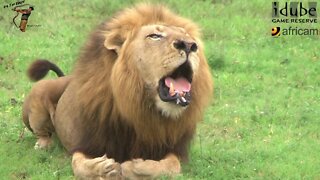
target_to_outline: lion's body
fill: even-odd
[[[91,35],[83,50],[72,74],[72,80],[59,100],[55,115],[54,124],[56,132],[63,145],[69,152],[74,153],[73,162],[73,168],[76,175],[80,177],[101,177],[101,171],[91,170],[101,165],[91,165],[101,161],[101,156],[106,155],[120,163],[124,162],[122,166],[122,173],[134,174],[138,176],[138,170],[128,170],[133,168],[135,163],[132,159],[140,158],[156,161],[144,161],[150,163],[159,162],[162,168],[158,168],[161,174],[168,172],[180,172],[180,166],[176,159],[187,160],[188,146],[195,132],[197,122],[201,120],[205,108],[210,100],[212,93],[212,84],[211,75],[203,51],[197,26],[190,21],[178,16],[161,6],[140,5],[132,9],[126,9],[108,22],[101,25]],[[184,70],[192,73],[181,72],[192,75],[191,103],[185,107],[181,107],[177,99],[177,104],[161,101],[159,97],[158,82],[183,64],[192,70]],[[183,84],[189,84],[183,77]]]
[[[52,143],[51,136],[54,131],[54,128],[52,120],[54,119],[55,110],[59,100],[66,88],[71,79],[71,76],[64,76],[61,70],[54,64],[48,61],[44,60],[35,61],[30,67],[28,74],[29,78],[36,81],[39,80],[39,81],[34,84],[30,92],[26,98],[23,105],[22,115],[23,121],[26,126],[31,131],[37,136],[38,140],[34,148],[46,148]],[[49,70],[53,70],[60,77],[56,79],[44,80],[40,80],[40,79],[46,75]]]
[[[158,8],[156,9],[142,9],[119,17],[123,22],[112,22],[105,24],[92,34],[76,66],[74,74],[75,79],[69,86],[63,95],[58,105],[55,122],[58,135],[65,146],[70,151],[78,149],[82,150],[86,154],[96,157],[106,154],[110,157],[120,162],[134,158],[152,159],[157,160],[164,157],[169,152],[175,152],[181,159],[186,159],[187,147],[192,136],[195,131],[197,121],[201,120],[203,111],[208,99],[212,92],[212,85],[210,73],[203,54],[200,54],[201,58],[199,71],[193,82],[193,96],[197,97],[178,119],[166,118],[149,106],[154,106],[149,98],[143,99],[148,96],[138,71],[129,63],[135,63],[128,59],[121,62],[113,51],[105,49],[104,44],[105,38],[103,33],[112,27],[111,31],[117,31],[124,23],[133,29],[141,27],[143,25],[165,21],[169,21],[169,25],[179,26],[186,29],[191,35],[195,34],[197,37],[196,27],[190,26],[189,21],[175,17],[175,15],[169,14],[164,9]],[[124,47],[122,52],[125,59],[126,51],[132,51]]]
[[[121,115],[119,110],[113,103],[112,97],[102,96],[109,104],[101,104],[97,107],[109,110],[106,112],[107,117],[100,122],[99,115],[101,112],[97,111],[96,114],[91,114],[92,118],[85,119],[83,114],[87,109],[81,105],[71,106],[65,102],[79,102],[78,97],[74,97],[74,91],[76,86],[73,81],[62,96],[58,106],[55,121],[55,126],[57,134],[65,147],[70,151],[80,151],[91,157],[97,157],[107,154],[109,158],[113,158],[118,162],[122,162],[136,158],[159,160],[165,156],[168,152],[173,152],[185,161],[187,158],[187,149],[191,138],[195,130],[196,121],[188,122],[189,118],[185,118],[180,120],[172,120],[158,116],[153,116],[146,113],[145,117],[141,117],[141,124],[136,125],[129,123],[130,119],[126,119]],[[186,116],[193,117],[191,112],[187,112]],[[67,113],[72,110],[80,112],[78,113]],[[141,105],[135,107],[144,108]],[[87,121],[92,122],[87,124]]]
[[[54,130],[51,120],[51,117],[53,117],[55,110],[55,108],[57,104],[59,99],[63,93],[68,84],[70,80],[70,79],[69,75],[65,77],[61,77],[57,79],[51,80],[42,80],[36,83],[33,87],[31,91],[24,101],[23,110],[23,120],[27,127],[32,131],[29,120],[31,112],[37,111],[43,117],[48,120],[48,123],[44,123],[46,124],[50,127],[50,131],[53,132]]]

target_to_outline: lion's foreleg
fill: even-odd
[[[84,154],[79,152],[75,152],[72,157],[72,166],[74,174],[77,178],[78,179],[115,179],[119,178],[120,168],[120,164],[115,162],[113,159],[109,159],[106,155],[101,157],[93,158],[87,158]]]
[[[135,159],[131,161],[127,161],[121,164],[122,174],[123,177],[130,179],[138,179],[145,178],[149,179],[155,178],[161,176],[174,176],[178,174],[179,174],[181,169],[179,160],[177,156],[171,153],[170,153],[163,159],[159,161],[149,160]]]

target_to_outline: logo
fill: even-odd
[[[280,36],[280,27],[274,27],[273,29],[272,27],[271,35],[274,36]]]
[[[13,19],[13,21],[14,25],[18,28],[23,32],[27,31],[26,30],[27,25],[28,21],[29,16],[30,18],[31,13],[34,9],[34,6],[33,5],[25,4],[23,5],[19,5],[14,7],[12,10],[16,12],[16,14]],[[15,19],[18,17],[19,13],[23,14],[21,16],[20,24],[19,27],[16,23]],[[21,8],[25,6],[29,6],[27,8],[23,9]]]
[[[272,22],[275,23],[317,23],[317,2],[310,2],[306,3],[298,2],[293,2],[287,3],[289,2],[282,3],[276,2],[272,2]]]
[[[271,36],[276,37],[283,35],[283,36],[292,35],[307,36],[320,35],[320,29],[315,28],[311,28],[310,24],[314,24],[318,23],[317,2],[313,1],[305,2],[306,1],[296,2],[280,2],[276,1],[272,2],[271,9],[271,15],[273,26],[271,33]],[[285,24],[285,27],[281,27],[281,24]]]
[[[290,2],[290,4],[288,7],[288,2],[285,2],[284,7],[280,8],[279,7],[279,2],[272,2],[272,17],[277,17],[277,19],[280,15],[283,16],[288,17],[288,16],[293,18],[300,17],[307,15],[310,17],[308,18],[316,18],[317,16],[317,11],[316,6],[317,8],[317,2],[308,2],[308,8],[304,6],[302,2]]]
[[[34,11],[34,5],[29,4],[25,4],[25,2],[24,0],[22,1],[18,1],[14,3],[10,3],[3,6],[3,8],[12,8],[11,10],[15,12],[16,13],[13,17],[12,19],[12,23],[16,26],[17,29],[20,29],[21,32],[25,32],[27,27],[38,27],[41,25],[28,25],[28,21],[31,15],[32,11]],[[17,18],[21,13],[20,23],[17,19]],[[19,23],[17,25],[17,22]],[[19,24],[19,27],[18,25]]]

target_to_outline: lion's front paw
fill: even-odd
[[[120,164],[114,161],[114,159],[109,159],[105,154],[104,156],[92,159],[93,160],[88,161],[88,167],[92,167],[95,171],[99,176],[103,177],[108,176],[106,177],[112,176],[116,176],[120,171]]]
[[[72,162],[74,172],[77,177],[81,179],[118,179],[120,176],[120,164],[114,161],[114,159],[110,159],[105,155],[101,157],[90,159],[84,158],[82,154],[78,155],[76,153],[73,158],[73,164]]]
[[[149,160],[135,159],[136,160],[128,161],[127,161],[121,164],[122,176],[129,179],[152,179],[158,177],[162,175],[166,175],[165,169],[162,164],[158,161]]]

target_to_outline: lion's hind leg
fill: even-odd
[[[114,161],[114,159],[110,159],[105,155],[101,157],[94,158],[90,158],[86,157],[83,153],[79,152],[75,152],[72,157],[72,166],[74,173],[75,176],[79,179],[119,179],[120,177],[120,164]]]
[[[41,108],[39,109],[32,109],[32,112],[30,112],[28,117],[30,126],[33,132],[36,136],[38,139],[34,147],[36,149],[45,149],[50,147],[53,141],[52,142],[52,137],[51,137],[54,130],[49,113],[45,110]]]

